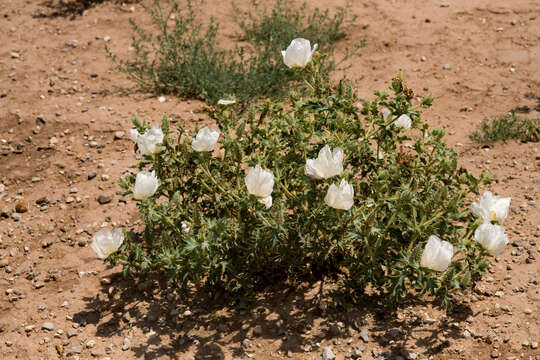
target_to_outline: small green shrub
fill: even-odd
[[[443,143],[443,130],[429,129],[428,123],[422,120],[420,110],[431,105],[432,97],[426,97],[416,106],[412,105],[413,93],[398,76],[392,81],[391,94],[376,91],[374,100],[365,102],[360,110],[352,85],[343,81],[335,86],[319,73],[321,57],[316,57],[314,62],[298,73],[309,85],[307,94],[290,93],[290,105],[268,100],[242,113],[236,105],[208,109],[221,133],[214,151],[197,152],[191,147],[195,134],[181,125],[174,131],[165,117],[162,125],[164,136],[162,148],[157,154],[144,155],[137,168],[155,171],[160,185],[155,194],[137,203],[146,226],[141,237],[131,236],[109,260],[123,262],[126,276],[134,272],[165,272],[171,282],[184,291],[205,286],[239,296],[249,295],[266,285],[281,281],[332,279],[345,292],[358,297],[368,287],[394,303],[412,291],[434,295],[447,306],[455,292],[473,285],[485,271],[489,263],[487,254],[471,236],[479,223],[470,215],[468,193],[478,193],[478,186],[488,181],[484,178],[478,179],[458,165],[458,154]],[[455,253],[448,269],[442,274],[420,266],[420,256],[428,238],[434,234],[452,243]],[[324,145],[344,150],[343,169],[334,168],[330,178],[317,179],[307,175],[306,160],[315,158]],[[246,170],[257,165],[273,172],[272,205],[250,194],[246,185]],[[329,205],[329,188],[346,180],[354,190],[352,208],[343,211]],[[412,119],[412,128],[407,130],[396,125],[395,118],[404,114]],[[131,174],[119,183],[131,195],[136,176]],[[147,125],[134,120],[140,133],[146,131]],[[390,109],[391,116],[380,114],[383,108]],[[197,148],[203,147],[198,139]]]
[[[540,141],[540,118],[530,119],[518,117],[515,111],[511,111],[509,114],[494,118],[490,121],[483,121],[478,130],[470,134],[469,138],[478,144],[490,144],[499,141],[505,141],[511,139],[519,140],[523,142],[536,142]]]
[[[238,15],[237,21],[242,30],[241,39],[263,47],[276,56],[276,60],[280,60],[280,51],[286,48],[291,40],[298,37],[308,39],[314,44],[318,44],[319,50],[324,53],[333,54],[335,49],[336,43],[346,37],[345,29],[355,23],[357,16],[350,16],[350,5],[339,9],[332,17],[328,9],[324,10],[316,8],[311,14],[307,10],[307,5],[304,1],[301,6],[295,6],[294,2],[280,0],[276,0],[274,6],[270,9],[261,7],[257,0],[252,0],[254,10],[244,16]],[[356,54],[358,49],[364,44],[360,43],[343,59],[348,59],[351,55]],[[335,65],[332,61],[326,64],[329,69],[322,69],[327,73],[333,69]],[[237,14],[242,14],[238,9]]]
[[[317,11],[304,15],[304,8],[296,9],[290,2],[277,1],[271,15],[266,14],[256,17],[249,15],[249,19],[238,19],[244,34],[239,36],[251,43],[250,50],[240,47],[229,50],[221,49],[216,39],[219,29],[214,21],[205,29],[199,24],[195,10],[188,0],[186,7],[173,0],[166,0],[167,7],[162,7],[160,0],[154,0],[153,6],[146,8],[152,19],[153,24],[158,31],[157,35],[144,31],[132,19],[134,56],[131,60],[121,60],[107,49],[116,69],[126,74],[135,81],[139,89],[143,91],[158,94],[166,93],[201,99],[212,104],[223,98],[233,98],[243,103],[253,99],[264,97],[278,97],[284,95],[291,84],[298,80],[294,71],[284,71],[281,53],[294,38],[305,36],[314,43],[319,40],[323,52],[331,56],[334,49],[333,44],[344,35],[344,26],[352,21],[343,11],[331,17],[327,11]],[[326,63],[326,73],[333,69],[334,63],[330,61]],[[276,37],[265,38],[261,33],[268,30]]]

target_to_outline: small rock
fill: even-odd
[[[27,202],[23,199],[22,199],[18,201],[15,206],[15,211],[18,213],[24,213],[28,211],[28,206]]]
[[[89,181],[90,180],[91,180],[97,176],[97,172],[95,171],[90,171],[87,176]]]
[[[66,45],[72,47],[72,48],[76,48],[78,45],[78,41],[76,40],[68,40],[66,43]]]
[[[106,204],[110,203],[112,201],[111,197],[106,196],[102,195],[100,195],[97,200],[99,204],[103,205]]]
[[[327,346],[322,349],[322,356],[323,360],[332,360],[336,359],[336,356],[333,351],[331,346]]]
[[[443,66],[443,70],[449,70],[451,69],[451,65],[449,64],[444,64]]]
[[[41,328],[44,330],[51,331],[53,331],[55,327],[53,323],[51,322],[47,322],[43,323],[43,324]]]
[[[253,335],[257,336],[261,336],[262,334],[262,326],[260,325],[256,325],[253,329]]]
[[[450,4],[445,1],[443,1],[440,3],[440,7],[441,7],[445,8],[450,6]]]
[[[116,131],[114,134],[114,139],[117,140],[122,139],[124,137],[125,133],[124,131]]]
[[[366,343],[370,341],[369,336],[367,329],[363,328],[360,332],[360,338]]]
[[[125,351],[129,350],[131,346],[131,342],[129,338],[125,337],[123,341],[122,350]]]

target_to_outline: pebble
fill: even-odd
[[[257,336],[261,336],[262,334],[262,326],[260,325],[256,325],[253,329],[253,335]]]
[[[103,205],[106,204],[110,203],[112,201],[111,197],[106,196],[102,195],[100,195],[97,200],[99,204]]]
[[[27,200],[21,199],[16,203],[15,207],[15,211],[18,213],[24,213],[28,211],[28,205],[26,201]]]
[[[78,41],[76,40],[68,40],[66,43],[66,45],[72,47],[72,48],[76,48],[78,45]]]
[[[367,329],[363,328],[360,332],[360,337],[363,341],[367,343],[368,342],[370,341]]]
[[[44,323],[43,323],[41,328],[44,330],[51,331],[53,331],[55,327],[53,323],[51,322],[46,322]]]
[[[336,356],[333,351],[331,346],[327,346],[322,349],[322,359],[325,360],[332,360],[336,359]]]
[[[129,350],[131,346],[131,342],[129,338],[125,337],[123,341],[122,350],[125,351]]]
[[[97,176],[97,172],[95,171],[90,171],[87,176],[88,180],[92,180],[93,179]]]
[[[451,65],[449,64],[444,64],[443,66],[443,70],[449,70],[451,69]]]
[[[125,134],[125,132],[123,131],[116,131],[114,134],[114,138],[115,140],[119,140],[123,138]]]

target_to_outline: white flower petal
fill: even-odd
[[[209,127],[204,127],[197,133],[196,137],[192,142],[192,147],[195,151],[199,152],[204,151],[213,151],[214,147],[217,142],[220,135],[220,131],[208,128]]]
[[[331,184],[326,195],[324,200],[327,205],[333,208],[343,210],[349,210],[353,206],[354,200],[354,188],[346,180],[342,179],[340,185]]]
[[[510,197],[506,198],[502,198],[494,195],[489,191],[485,191],[479,202],[480,203],[472,203],[472,212],[474,216],[480,217],[486,222],[495,221],[502,222],[507,216],[511,201]]]
[[[93,237],[91,247],[95,252],[100,259],[104,259],[117,250],[122,244],[124,240],[124,233],[122,229],[116,229],[112,231],[110,229],[104,228],[96,233]]]
[[[504,250],[509,241],[504,231],[503,227],[498,225],[494,225],[488,222],[485,222],[478,227],[475,232],[474,236],[475,240],[481,244],[487,252],[495,256],[501,254]]]
[[[282,51],[283,60],[286,66],[290,68],[295,67],[303,67],[307,65],[312,59],[312,57],[318,46],[316,43],[312,50],[310,43],[310,41],[302,38],[298,38],[293,40],[292,40],[290,44],[285,51]]]
[[[272,196],[268,196],[266,197],[261,199],[258,201],[265,205],[267,209],[271,208],[272,204]]]
[[[433,235],[429,237],[429,238],[425,246],[421,259],[421,266],[437,271],[445,271],[448,267],[451,262],[453,255],[453,248],[452,244],[446,241],[441,241],[437,236]]]
[[[273,190],[274,181],[274,177],[272,172],[268,170],[263,170],[258,164],[255,168],[251,168],[245,178],[245,182],[247,189],[250,194],[261,198],[265,198],[270,196]]]
[[[343,162],[344,154],[342,149],[338,147],[333,150],[327,145],[320,150],[317,159],[307,159],[305,167],[306,174],[311,177],[318,179],[328,178],[339,175],[343,172]]]
[[[143,200],[148,198],[154,195],[157,190],[159,186],[159,181],[155,175],[155,171],[150,172],[142,171],[137,174],[135,184],[133,191],[133,197],[138,200]]]
[[[231,100],[221,99],[216,103],[219,105],[231,105],[236,103],[236,101],[235,100]]]
[[[158,153],[162,149],[158,144],[163,142],[164,135],[161,128],[157,125],[154,125],[151,129],[146,131],[144,135],[139,135],[137,138],[137,144],[140,151],[142,155]]]
[[[394,125],[398,127],[400,127],[407,130],[411,128],[412,122],[411,118],[407,115],[405,114],[403,114],[397,118],[398,119],[394,121]]]

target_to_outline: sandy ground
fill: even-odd
[[[0,351],[2,359],[108,358],[113,359],[237,359],[312,359],[321,356],[323,347],[331,346],[338,358],[387,359],[540,359],[540,298],[538,285],[540,248],[540,144],[500,143],[489,149],[478,149],[466,137],[484,118],[501,115],[516,106],[528,105],[533,111],[526,116],[537,116],[540,93],[540,0],[450,0],[446,1],[402,0],[353,1],[352,10],[359,18],[337,51],[365,39],[366,46],[345,75],[358,81],[358,96],[369,99],[374,89],[383,89],[401,68],[408,83],[418,93],[434,93],[435,105],[423,115],[434,126],[447,128],[447,141],[460,151],[463,165],[474,172],[491,171],[497,180],[490,190],[512,198],[512,211],[505,223],[511,244],[503,255],[495,260],[486,279],[447,316],[429,302],[415,301],[390,314],[367,298],[364,307],[322,312],[312,300],[312,289],[275,289],[264,295],[251,308],[237,309],[216,307],[211,296],[198,302],[183,301],[156,278],[137,283],[122,278],[120,267],[109,268],[97,258],[87,243],[102,225],[135,227],[140,220],[132,200],[122,198],[116,182],[135,161],[132,143],[126,134],[134,115],[157,123],[165,112],[193,124],[204,120],[201,102],[169,97],[162,103],[147,94],[120,95],[113,88],[131,84],[120,74],[113,72],[104,49],[105,43],[123,57],[130,54],[130,16],[143,24],[149,23],[140,5],[103,2],[77,16],[45,16],[53,11],[40,0],[2,0],[0,22],[0,209],[0,309]],[[222,23],[224,46],[235,41],[234,13],[229,3],[208,1],[199,6],[206,17],[212,15]],[[310,1],[308,7],[324,6],[336,9],[346,1]],[[101,206],[98,196],[110,197],[110,202]],[[241,8],[248,9],[248,1],[237,0]]]

